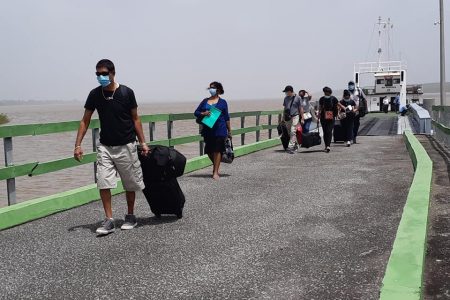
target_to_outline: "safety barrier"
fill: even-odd
[[[422,107],[415,103],[410,104],[410,109],[412,113],[411,115],[410,113],[411,122],[414,128],[415,132],[415,133],[426,134],[431,134],[431,117],[428,111]]]
[[[407,148],[410,154],[415,170],[413,181],[411,185],[391,253],[382,284],[380,296],[380,300],[417,300],[422,299],[423,289],[423,276],[425,260],[427,236],[428,216],[432,178],[432,161],[423,147],[414,135],[409,131],[405,131],[404,136]]]
[[[435,139],[450,148],[450,106],[432,106],[432,114],[433,118],[432,122],[434,133]]]

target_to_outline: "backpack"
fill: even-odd
[[[367,113],[367,100],[362,95],[361,88],[357,88],[359,100],[359,107],[358,109],[359,117],[364,117]]]

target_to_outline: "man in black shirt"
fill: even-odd
[[[145,187],[142,178],[142,172],[137,154],[136,143],[136,136],[141,145],[145,156],[149,150],[145,140],[141,122],[137,112],[137,104],[133,90],[123,85],[119,85],[115,80],[115,66],[110,60],[102,59],[96,64],[96,74],[100,86],[91,91],[84,106],[85,110],[84,115],[80,123],[75,145],[74,154],[75,160],[81,161],[83,153],[81,145],[82,140],[88,128],[93,113],[97,109],[100,121],[100,143],[97,148],[97,182],[106,217],[101,227],[96,230],[97,234],[102,235],[114,232],[115,228],[114,221],[112,217],[111,196],[111,189],[117,187],[117,172],[120,176],[126,193],[128,213],[125,217],[125,221],[121,228],[125,230],[134,228],[137,224],[134,214],[135,191],[141,190]]]

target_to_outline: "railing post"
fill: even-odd
[[[13,146],[12,137],[7,137],[3,139],[4,143],[4,144],[5,166],[9,166],[13,164]],[[16,195],[15,178],[9,178],[11,179],[7,179],[7,189],[8,201],[8,205],[12,205],[16,203]]]
[[[260,117],[261,113],[259,112],[257,112],[256,117],[256,126],[259,126],[260,124]],[[259,128],[256,132],[256,142],[259,142],[260,140],[260,132]]]
[[[204,155],[204,140],[200,140],[202,141],[199,141],[199,150],[200,156]],[[199,133],[200,135],[202,130],[202,126],[200,123],[199,125]]]
[[[150,141],[153,141],[154,140],[155,128],[156,124],[155,126],[155,122],[150,122],[149,125],[149,131],[150,137]]]
[[[272,115],[270,115],[272,114],[268,115],[268,125],[271,126],[272,124]],[[268,134],[269,139],[273,138],[272,137],[272,129],[270,128],[269,127]]]
[[[94,152],[97,152],[97,147],[99,139],[99,128],[92,128],[92,147]],[[97,183],[97,162],[94,162],[94,182]]]
[[[168,120],[167,123],[167,136],[169,140],[169,144],[170,143],[170,139],[172,138],[173,125],[173,121],[172,120]],[[169,146],[172,147],[174,146]]]
[[[242,116],[241,119],[241,129],[244,128],[245,128],[245,116]],[[242,133],[241,136],[241,145],[245,145],[245,133]]]

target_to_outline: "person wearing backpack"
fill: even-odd
[[[301,126],[304,122],[302,101],[300,97],[295,94],[292,86],[288,85],[283,91],[285,93],[285,97],[283,103],[284,111],[283,116],[283,120],[288,130],[290,130],[290,139],[289,144],[287,150],[289,154],[294,154],[296,149],[298,149],[297,136],[296,138],[297,127],[300,122]]]
[[[103,58],[96,64],[96,76],[100,85],[91,91],[84,106],[85,110],[79,126],[74,149],[74,157],[77,161],[81,161],[83,156],[82,141],[89,126],[92,115],[97,109],[100,121],[100,143],[97,147],[97,183],[106,217],[101,226],[95,231],[99,235],[105,235],[115,231],[115,226],[112,214],[111,199],[111,189],[117,188],[117,174],[120,175],[125,192],[129,212],[125,216],[125,221],[120,229],[127,230],[134,228],[137,224],[136,218],[134,214],[135,192],[144,189],[143,177],[136,145],[136,137],[139,141],[144,155],[148,155],[149,149],[146,143],[140,118],[137,112],[137,104],[133,90],[124,85],[118,84],[115,80],[115,67],[112,61]]]
[[[330,152],[330,147],[331,143],[335,117],[337,116],[338,110],[338,105],[339,101],[336,97],[332,96],[332,89],[327,86],[323,88],[324,96],[319,99],[319,108],[317,116],[320,121],[323,131],[323,138],[325,146],[325,152],[328,153]]]
[[[356,140],[358,133],[360,125],[360,118],[365,116],[367,112],[367,102],[366,97],[364,93],[361,88],[355,86],[355,84],[353,81],[349,81],[348,84],[348,89],[350,93],[350,98],[355,102],[357,107],[357,111],[354,119],[353,136],[353,143],[356,144]]]

